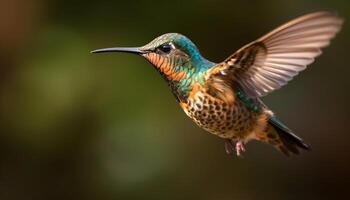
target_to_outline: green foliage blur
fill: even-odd
[[[262,1],[225,1],[221,0],[183,1],[155,1],[21,0],[1,0],[0,5],[0,200],[44,199],[104,200],[125,199],[201,199],[205,200],[230,199],[252,200],[257,199],[284,200],[307,199],[333,199],[342,197],[350,184],[349,133],[350,68],[346,60],[349,55],[350,41],[349,37],[350,1],[343,0],[293,1],[266,0]],[[283,88],[263,99],[285,123],[312,146],[312,152],[303,152],[302,156],[287,158],[269,146],[254,142],[249,143],[243,159],[226,155],[223,148],[223,141],[198,128],[182,111],[162,79],[143,58],[127,54],[109,54],[93,55],[89,53],[93,49],[116,46],[139,46],[166,32],[179,32],[191,38],[207,59],[219,62],[239,48],[281,24],[300,15],[319,10],[337,11],[345,20],[342,30],[311,66]]]

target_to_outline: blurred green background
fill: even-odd
[[[350,185],[349,158],[349,147],[350,133],[348,128],[350,107],[350,68],[346,61],[349,55],[350,41],[349,37],[350,2],[345,0],[293,1],[266,0],[262,1],[223,1],[219,0],[187,1],[111,1],[65,0],[48,1],[42,0],[1,0],[0,5],[0,200],[43,199],[107,199],[241,199],[245,200],[262,199],[334,199],[342,196]],[[312,146],[312,151],[297,157],[287,158],[267,145],[254,142],[248,144],[244,159],[227,156],[223,148],[223,141],[198,128],[182,111],[162,79],[143,58],[126,54],[90,55],[89,50],[113,46],[137,46],[145,44],[158,35],[169,32],[178,32],[186,35],[194,41],[204,56],[213,61],[219,62],[242,46],[292,18],[317,10],[337,11],[345,20],[342,30],[315,63],[288,85],[263,99],[277,115]]]

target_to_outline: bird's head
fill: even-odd
[[[203,58],[195,45],[186,37],[180,34],[176,33],[167,33],[156,38],[149,43],[141,47],[123,48],[116,47],[112,48],[99,49],[91,52],[93,53],[114,52],[125,52],[137,54],[142,56],[148,60],[168,81],[179,81],[183,80],[188,79],[194,74],[204,71],[214,64]]]

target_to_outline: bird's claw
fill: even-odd
[[[239,140],[238,141],[234,141],[230,139],[226,139],[228,140],[225,140],[225,145],[224,143],[226,153],[230,155],[234,153],[232,152],[236,152],[237,157],[238,156],[241,156],[243,151],[244,153],[245,151],[244,145],[243,141]]]
[[[235,148],[237,156],[241,156],[241,152],[245,152],[245,149],[242,141],[238,141],[237,143],[236,141],[236,144]]]
[[[225,140],[224,147],[225,145],[225,152],[229,155],[231,155],[233,153],[234,147],[231,140],[227,139],[229,140]]]

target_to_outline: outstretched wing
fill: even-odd
[[[313,62],[315,57],[321,54],[320,48],[327,46],[330,41],[340,29],[343,20],[334,14],[329,12],[316,12],[299,17],[279,27],[255,41],[247,45],[240,49],[224,61],[213,68],[213,73],[219,73],[224,76],[229,76],[234,82],[238,84],[245,93],[250,97],[258,97],[263,96],[274,90],[279,88],[284,85],[300,72],[305,69],[307,65]]]

